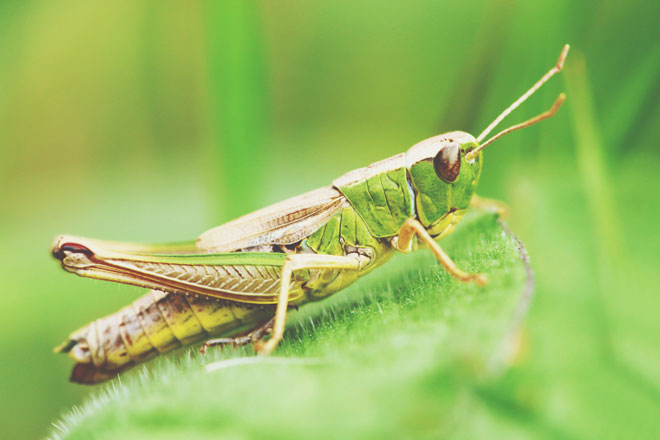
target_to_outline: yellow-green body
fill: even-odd
[[[52,252],[66,270],[81,276],[152,288],[149,293],[121,311],[76,330],[56,351],[67,352],[77,361],[71,380],[83,383],[100,382],[133,365],[157,354],[210,336],[233,335],[262,326],[273,317],[273,337],[261,346],[260,354],[270,354],[282,337],[287,307],[325,298],[384,263],[395,251],[410,252],[421,242],[427,245],[445,269],[462,281],[486,282],[483,276],[460,271],[435,241],[449,235],[470,204],[482,172],[482,149],[504,135],[553,116],[566,98],[562,93],[549,110],[533,118],[510,127],[484,141],[487,135],[509,114],[563,67],[570,46],[565,45],[556,64],[526,92],[506,109],[476,138],[464,132],[450,132],[424,140],[403,153],[350,172],[335,180],[333,184],[260,210],[206,232],[194,243],[175,245],[149,245],[121,244],[64,236],[57,237]]]
[[[296,306],[322,299],[348,285],[388,260],[396,250],[394,240],[406,219],[418,218],[434,237],[441,238],[450,233],[465,211],[478,181],[481,168],[481,156],[471,164],[461,164],[465,171],[453,182],[445,182],[438,179],[426,151],[448,142],[468,149],[477,145],[471,136],[460,131],[432,138],[414,146],[409,151],[351,172],[335,180],[332,186],[319,189],[254,213],[207,232],[197,241],[194,254],[172,252],[144,254],[138,247],[123,253],[108,250],[102,259],[122,275],[109,277],[107,269],[95,272],[94,259],[100,250],[62,255],[65,269],[86,276],[135,284],[154,289],[128,307],[79,329],[56,350],[68,352],[77,362],[71,380],[83,383],[94,383],[109,379],[119,372],[156,355],[209,337],[238,335],[259,326],[271,318],[280,281],[279,272],[287,255],[306,253],[333,255],[357,255],[366,262],[359,270],[309,269],[294,273],[289,294],[289,304]],[[126,278],[125,273],[139,273],[141,278],[137,281]],[[76,245],[91,249],[93,245],[79,238]],[[171,280],[170,284],[153,284],[157,279]],[[61,239],[58,249],[66,249],[66,237]],[[257,233],[249,234],[247,226]]]

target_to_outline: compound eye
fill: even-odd
[[[435,171],[438,177],[448,183],[454,183],[458,177],[460,170],[460,146],[456,143],[449,143],[442,148],[433,159],[433,163]]]

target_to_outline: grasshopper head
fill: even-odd
[[[469,204],[479,180],[482,163],[482,150],[501,137],[511,132],[527,127],[554,115],[565,99],[565,94],[560,94],[550,109],[528,120],[505,129],[485,141],[486,136],[507,116],[553,76],[562,69],[570,46],[565,44],[555,65],[526,92],[506,109],[476,138],[464,132],[457,131],[447,133],[427,139],[411,147],[406,154],[406,161],[415,192],[415,202],[418,218],[432,235],[440,235],[458,220]]]
[[[432,137],[412,146],[406,153],[407,166],[415,192],[415,204],[418,217],[425,227],[431,227],[449,213],[464,211],[468,206],[479,180],[482,164],[482,155],[480,151],[473,157],[468,156],[478,145],[476,139],[470,134],[459,131],[455,131]]]

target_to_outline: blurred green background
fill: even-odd
[[[527,243],[537,277],[537,294],[527,321],[527,355],[516,369],[534,390],[537,423],[559,427],[566,437],[626,436],[631,433],[650,433],[660,411],[660,296],[658,218],[660,212],[658,135],[660,128],[660,47],[657,37],[658,2],[580,1],[411,1],[399,4],[378,1],[202,2],[92,2],[74,1],[4,1],[0,3],[0,330],[0,425],[6,439],[43,436],[57,417],[91,391],[67,382],[71,360],[52,354],[52,348],[81,324],[119,308],[136,297],[136,289],[80,279],[63,273],[49,255],[50,240],[58,233],[131,241],[171,241],[187,239],[243,213],[330,182],[342,173],[406,150],[412,143],[441,132],[458,129],[476,134],[554,63],[564,42],[573,45],[565,71],[511,116],[506,126],[546,109],[561,89],[569,93],[566,105],[554,119],[501,140],[486,151],[480,194],[505,200],[511,207],[510,227]]]

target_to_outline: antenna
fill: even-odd
[[[544,75],[528,90],[499,115],[476,139],[479,143],[507,116],[534,93],[553,76],[561,70],[570,47],[567,43],[562,50],[556,64]],[[565,99],[565,95],[561,94],[554,103],[551,109],[527,121],[509,128],[497,134],[474,150],[473,149],[469,154],[473,159],[477,152],[481,150],[487,145],[505,134],[528,126],[554,115],[559,107]]]
[[[551,117],[555,114],[566,99],[566,95],[562,92],[557,98],[550,109],[528,120],[505,129],[490,138],[485,142],[475,149],[469,152],[466,157],[469,161],[473,160],[478,152],[501,137],[511,132],[527,127],[543,120]]]

